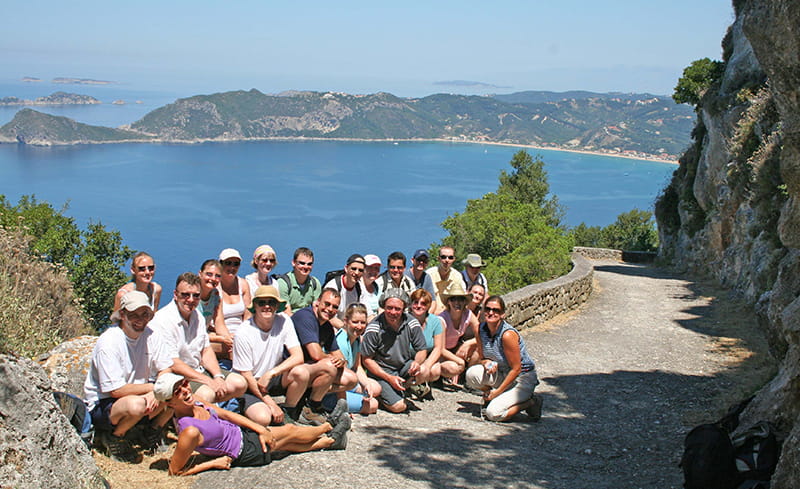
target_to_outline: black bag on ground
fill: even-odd
[[[91,417],[86,405],[81,399],[74,395],[64,392],[56,391],[52,393],[56,402],[62,412],[70,423],[76,430],[87,447],[91,449],[94,432],[91,421]]]
[[[732,441],[735,451],[735,462],[742,482],[739,488],[743,489],[768,488],[770,479],[774,472],[780,455],[781,445],[776,435],[776,431],[770,423],[762,421],[749,429],[734,437]]]
[[[684,442],[684,452],[680,465],[684,473],[684,488],[689,489],[736,489],[738,480],[738,471],[736,467],[734,448],[727,432],[716,423],[699,425],[690,431]]]

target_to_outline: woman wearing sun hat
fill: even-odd
[[[448,285],[441,295],[446,309],[439,314],[445,326],[445,346],[442,352],[442,361],[455,361],[462,370],[470,364],[470,358],[476,347],[475,337],[477,333],[478,320],[467,307],[472,298],[472,294],[466,292],[463,285],[460,281],[454,281]],[[457,376],[451,379],[454,385],[459,386]]]
[[[169,475],[190,475],[212,469],[229,469],[233,466],[262,466],[271,463],[271,452],[280,451],[297,453],[325,449],[345,449],[347,442],[346,433],[352,424],[347,411],[333,420],[314,427],[289,424],[282,426],[265,427],[233,412],[194,399],[188,382],[184,377],[171,373],[165,373],[158,378],[154,386],[154,397],[174,410],[174,422],[178,437],[176,448],[169,461]],[[193,466],[186,466],[195,450],[201,454],[215,458]]]

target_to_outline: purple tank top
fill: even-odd
[[[194,426],[200,431],[203,437],[203,444],[197,447],[197,451],[204,455],[215,457],[226,455],[236,459],[240,454],[242,446],[242,433],[240,427],[228,421],[220,419],[213,409],[206,408],[210,414],[210,418],[206,420],[202,420],[188,416],[176,419],[176,427],[179,433],[188,426]]]

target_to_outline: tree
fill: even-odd
[[[634,209],[628,212],[620,214],[614,223],[603,228],[595,226],[589,228],[583,223],[573,229],[571,233],[576,245],[583,246],[618,249],[626,251],[655,251],[658,247],[658,235],[651,212]]]
[[[456,213],[442,222],[442,227],[450,233],[439,244],[453,247],[457,256],[464,256],[469,253],[478,253],[488,263],[485,271],[492,290],[500,294],[531,283],[548,280],[569,270],[570,262],[569,253],[572,241],[560,226],[562,211],[555,197],[550,197],[547,176],[540,159],[535,160],[524,150],[514,155],[510,163],[513,169],[512,173],[502,172],[499,177],[500,183],[496,193],[489,193],[478,199],[469,200],[463,213]]]
[[[683,76],[679,79],[672,97],[675,102],[679,104],[686,103],[696,107],[710,85],[722,76],[725,66],[723,62],[712,60],[706,57],[692,62],[683,72]]]
[[[82,305],[85,317],[91,325],[97,329],[108,324],[115,292],[127,278],[121,268],[132,255],[132,250],[122,244],[122,238],[118,231],[109,231],[100,223],[89,223],[86,230],[81,231],[72,218],[63,215],[68,208],[66,204],[58,211],[46,202],[40,202],[33,196],[23,196],[15,207],[0,194],[0,227],[10,230],[22,229],[31,237],[30,252],[48,262],[64,268]]]

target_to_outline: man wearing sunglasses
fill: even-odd
[[[197,309],[200,299],[200,277],[193,273],[187,272],[177,278],[172,301],[157,312],[150,323],[150,327],[164,336],[167,350],[173,361],[173,372],[188,379],[196,396],[209,403],[222,402],[243,395],[246,389],[246,382],[241,375],[222,371],[211,347],[205,325],[205,320]]]
[[[276,285],[282,298],[286,299],[287,304],[285,313],[291,315],[295,311],[311,305],[320,295],[322,288],[319,280],[310,274],[313,268],[314,254],[309,248],[301,247],[295,250],[292,262],[293,270],[287,274],[279,275]]]
[[[252,317],[244,323],[234,339],[233,356],[233,369],[241,374],[247,383],[247,392],[244,396],[243,413],[250,419],[264,426],[286,422],[313,425],[320,425],[326,422],[326,418],[305,406],[302,399],[307,389],[311,388],[310,399],[321,399],[331,385],[335,370],[332,366],[325,368],[321,365],[304,363],[303,351],[297,336],[292,318],[282,313],[285,303],[274,286],[260,286],[254,293],[251,307]],[[285,402],[282,409],[272,398],[269,392],[285,394]]]
[[[413,255],[411,267],[405,271],[405,275],[412,281],[416,289],[423,289],[429,292],[433,298],[435,297],[436,291],[431,278],[426,272],[430,260],[430,256],[427,250],[423,249],[417,249]]]
[[[437,266],[429,268],[426,273],[430,275],[435,288],[435,292],[436,308],[433,313],[437,314],[445,310],[445,306],[443,298],[443,293],[454,283],[459,282],[461,285],[461,289],[466,290],[466,286],[460,273],[451,267],[455,260],[455,252],[453,248],[448,246],[442,246],[439,251],[439,260]]]

